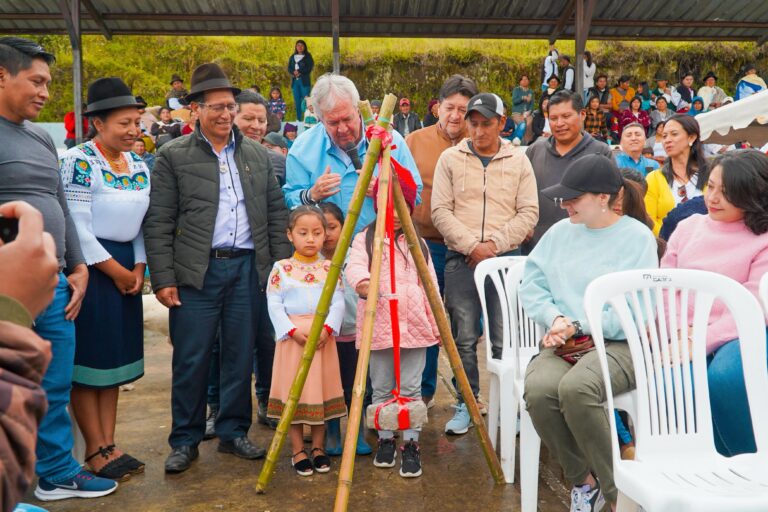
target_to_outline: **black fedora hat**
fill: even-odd
[[[710,71],[704,76],[703,81],[704,82],[709,78],[713,78],[717,81],[717,77],[713,71]]]
[[[178,81],[183,83],[183,81],[181,77],[177,74],[173,74],[171,79],[170,81],[170,85],[173,85],[174,82]]]
[[[89,85],[87,95],[87,106],[84,115],[89,116],[118,108],[129,107],[143,108],[147,105],[139,101],[133,94],[130,88],[123,80],[117,77],[99,78]]]
[[[218,64],[212,63],[206,63],[197,67],[193,72],[191,79],[191,86],[190,91],[185,98],[186,102],[196,101],[202,93],[212,90],[225,89],[229,89],[236,97],[241,91],[241,89],[234,87]]]

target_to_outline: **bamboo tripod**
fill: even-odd
[[[356,439],[359,431],[378,294],[383,247],[384,215],[389,180],[392,179],[389,145],[382,150],[382,140],[375,137],[370,141],[362,169],[356,185],[341,234],[321,296],[304,350],[301,363],[293,382],[283,414],[279,422],[256,486],[257,493],[264,493],[270,481],[300,398],[339,277],[375,166],[381,153],[382,161],[379,171],[379,187],[377,201],[380,206],[376,222],[368,299],[366,304],[358,362],[347,426],[334,510],[338,512],[346,512],[350,495],[354,465]],[[504,484],[504,476],[461,361],[439,293],[429,274],[428,267],[399,184],[395,177],[393,185],[394,204],[437,324],[444,348],[447,354],[460,391],[465,401],[494,481],[498,484]],[[387,94],[383,101],[377,125],[385,129],[391,129],[390,121],[397,99],[393,94]],[[374,123],[367,102],[362,102],[361,109],[367,124]]]

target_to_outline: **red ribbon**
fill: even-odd
[[[396,294],[395,243],[393,185],[395,176],[391,176],[388,185],[385,215],[385,223],[386,233],[389,243],[390,287],[389,305],[392,330],[395,380],[395,387],[392,391],[393,398],[382,403],[377,406],[374,417],[374,425],[377,430],[381,429],[379,422],[379,414],[383,408],[392,403],[398,403],[398,424],[399,430],[409,429],[410,425],[409,411],[406,404],[414,398],[401,396],[400,347],[401,338],[398,309],[399,303]],[[375,137],[382,141],[382,152],[388,145],[392,150],[392,135],[386,128],[376,125],[370,125],[366,131],[366,137],[370,140]],[[409,171],[390,156],[394,175]],[[379,161],[379,167],[381,171],[382,160],[380,154]]]

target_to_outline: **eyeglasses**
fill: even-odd
[[[209,109],[216,114],[221,114],[225,109],[232,113],[237,113],[238,105],[234,103],[230,104],[218,104],[212,105],[205,103],[199,103],[200,107],[205,107]]]

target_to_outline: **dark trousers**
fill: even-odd
[[[258,296],[253,300],[254,310],[254,333],[255,337],[253,355],[253,371],[256,376],[255,383],[255,391],[258,401],[265,404],[268,400],[271,386],[273,364],[275,348],[275,341],[274,330],[268,312],[265,290],[256,287],[252,292]],[[213,409],[218,411],[220,402],[220,331],[213,346],[208,376],[207,403]]]
[[[435,344],[427,348],[425,367],[422,375],[421,390],[422,397],[433,397],[436,391],[439,353],[439,345]],[[444,291],[444,276],[445,260],[447,248],[444,244],[430,241],[426,241],[430,253],[430,257],[435,268],[440,294],[443,295]]]
[[[179,295],[182,305],[171,309],[169,317],[170,334],[173,345],[172,372],[172,430],[168,440],[171,447],[198,444],[202,439],[205,428],[206,390],[212,349],[219,327],[221,332],[220,361],[221,365],[220,386],[220,405],[216,425],[216,433],[220,440],[227,441],[246,435],[251,425],[251,413],[250,378],[252,370],[252,357],[242,357],[253,352],[253,321],[254,303],[260,297],[252,292],[259,287],[254,261],[255,257],[251,254],[230,259],[211,258],[202,289],[198,290],[191,287],[179,287]]]

